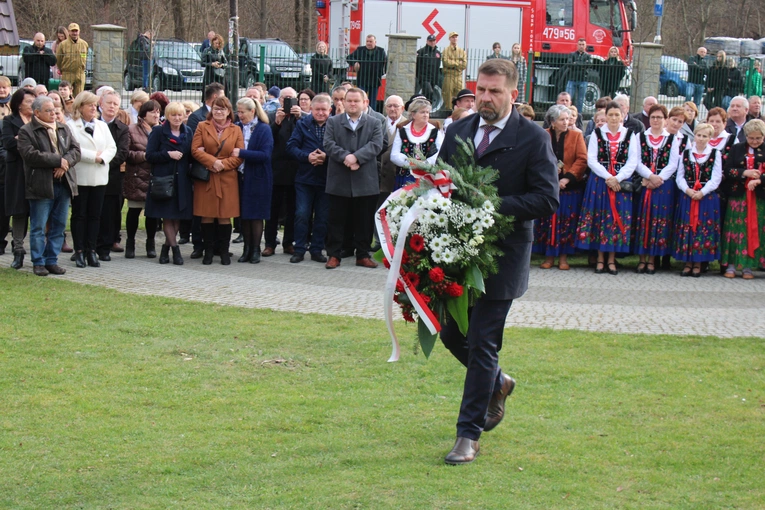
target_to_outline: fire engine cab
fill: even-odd
[[[514,43],[520,42],[524,57],[532,59],[530,76],[527,81],[528,96],[537,111],[544,111],[554,102],[558,92],[565,89],[567,72],[565,65],[568,55],[575,50],[579,38],[584,37],[593,60],[606,60],[610,47],[615,46],[625,64],[630,65],[632,52],[630,32],[637,26],[635,0],[439,0],[317,0],[318,22],[318,39],[328,43],[337,78],[344,78],[347,68],[343,58],[364,43],[366,36],[372,34],[377,37],[377,44],[385,48],[387,43],[386,33],[406,33],[421,36],[423,46],[428,35],[435,34],[438,47],[443,48],[449,44],[448,33],[454,30],[460,34],[459,45],[468,52],[468,67],[464,73],[468,88],[474,88],[478,67],[490,53],[493,42],[499,42],[508,53]],[[592,111],[595,101],[600,95],[600,78],[595,65],[588,76],[589,85],[585,101],[584,112]]]

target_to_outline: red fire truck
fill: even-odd
[[[509,53],[513,43],[520,42],[524,55],[532,57],[533,72],[528,80],[531,99],[537,111],[543,111],[554,102],[558,92],[565,89],[567,71],[565,65],[568,54],[576,50],[577,38],[585,37],[588,51],[596,60],[604,61],[611,46],[616,46],[622,59],[629,65],[632,55],[631,31],[637,26],[635,0],[317,0],[318,22],[318,39],[328,43],[338,78],[347,70],[342,57],[363,44],[367,34],[376,35],[378,45],[385,47],[387,43],[386,33],[406,33],[421,36],[423,46],[428,35],[434,34],[441,49],[449,44],[448,33],[454,30],[460,34],[459,45],[468,51],[469,64],[465,74],[467,87],[474,88],[478,67],[490,53],[493,42],[500,42],[505,55]],[[595,66],[588,76],[589,85],[585,102],[585,113],[593,110],[594,102],[600,95],[600,77]]]

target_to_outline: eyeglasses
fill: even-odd
[[[226,108],[222,108],[216,107],[212,109],[212,111],[217,112],[228,112],[228,109]]]

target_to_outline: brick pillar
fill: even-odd
[[[658,97],[660,88],[659,78],[661,57],[663,52],[663,45],[651,43],[634,43],[633,48],[634,54],[633,58],[631,84],[630,103],[630,111],[635,112],[642,111],[642,102],[645,97],[650,96]]]
[[[391,95],[398,95],[406,101],[415,91],[416,82],[415,78],[416,70],[416,62],[417,42],[420,37],[415,35],[398,33],[400,34],[385,34],[388,39],[388,63],[386,79],[386,98]]]
[[[95,90],[98,86],[107,85],[112,87],[118,92],[122,90],[123,77],[125,61],[124,45],[125,31],[124,27],[108,24],[92,25],[93,39],[91,46],[93,53],[93,75],[92,86]]]

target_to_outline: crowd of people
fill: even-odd
[[[465,88],[460,75],[449,83],[453,113],[442,123],[431,118],[430,90],[422,79],[434,67],[425,58],[444,59],[445,79],[465,57],[454,31],[442,56],[431,37],[418,54],[418,93],[406,101],[395,94],[385,99],[383,116],[374,107],[384,54],[373,35],[348,60],[361,77],[357,87],[347,81],[329,89],[329,67],[313,76],[314,91],[255,84],[233,105],[215,76],[223,39],[211,32],[203,53],[211,61],[201,108],[192,102],[170,102],[162,92],[135,91],[126,110],[120,110],[120,95],[109,87],[78,92],[75,84],[63,79],[55,92],[45,88],[51,67],[57,65],[56,53],[44,48],[44,35],[35,35],[31,73],[12,95],[9,79],[0,76],[3,162],[0,227],[0,254],[5,253],[7,233],[12,233],[13,268],[23,267],[27,229],[35,275],[64,274],[57,255],[69,251],[76,268],[98,267],[117,253],[134,260],[140,216],[144,215],[146,257],[178,265],[185,263],[179,245],[193,243],[190,257],[211,265],[216,255],[224,266],[231,263],[230,243],[244,243],[239,263],[256,263],[275,254],[279,244],[292,263],[302,263],[306,254],[329,269],[337,268],[345,257],[354,257],[357,267],[375,268],[373,213],[391,192],[413,181],[408,160],[414,156],[436,162],[447,128],[476,112],[476,94]],[[596,113],[585,127],[575,104],[589,55],[580,47],[570,57],[569,83],[543,120],[559,167],[560,205],[556,213],[535,223],[533,251],[544,256],[541,268],[569,269],[568,256],[587,253],[596,273],[618,274],[617,255],[639,255],[638,273],[651,274],[669,267],[671,257],[684,263],[682,276],[699,276],[712,261],[719,261],[725,277],[753,278],[753,271],[765,265],[765,248],[759,246],[760,231],[765,236],[765,188],[761,182],[764,128],[760,96],[729,98],[727,109],[711,107],[702,123],[698,116],[700,99],[669,109],[648,96],[640,113],[629,113],[629,98],[619,94],[598,99]],[[498,42],[489,58],[515,61],[522,93],[522,57],[519,45],[513,45],[511,57],[503,57]],[[60,43],[86,45],[74,23],[61,31]],[[127,201],[125,247],[120,243],[123,202]],[[534,121],[535,113],[528,105],[517,104],[518,113]],[[319,42],[314,60],[327,60],[325,43]],[[64,230],[71,205],[71,249]],[[165,239],[158,252],[154,238],[161,229]]]

